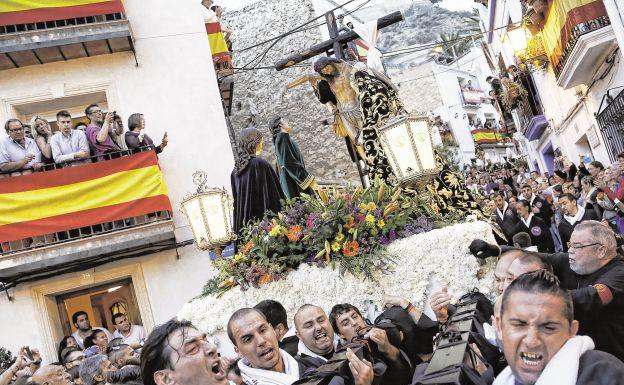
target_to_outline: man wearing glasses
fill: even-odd
[[[0,172],[5,173],[27,169],[39,170],[42,166],[41,159],[41,152],[33,139],[25,137],[24,128],[23,123],[18,119],[9,119],[5,124],[5,130],[9,136],[0,140]]]
[[[119,119],[114,112],[109,112],[105,114],[97,104],[93,104],[86,107],[85,114],[90,121],[90,123],[86,130],[86,135],[91,149],[94,155],[98,156],[110,152],[122,150],[116,142],[118,137],[123,129]]]
[[[615,235],[609,227],[597,221],[587,219],[576,226],[567,245],[569,253],[541,254],[551,262],[555,274],[561,282],[561,287],[570,290],[574,305],[574,318],[580,323],[579,334],[589,336],[593,339],[597,349],[610,353],[624,361],[624,258],[617,253],[617,244]],[[479,258],[498,255],[509,247],[492,245],[476,239],[471,245],[471,252]]]

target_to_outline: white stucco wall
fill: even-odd
[[[229,176],[233,166],[233,158],[199,1],[193,0],[152,0],[148,2],[140,0],[127,0],[123,2],[134,34],[138,64],[136,67],[132,53],[121,53],[8,70],[0,72],[0,122],[7,119],[15,113],[10,107],[16,98],[39,97],[46,94],[60,96],[66,91],[99,85],[106,91],[109,109],[114,109],[125,119],[133,112],[145,113],[148,134],[158,143],[166,130],[169,135],[169,145],[158,158],[165,176],[174,213],[177,241],[183,241],[192,238],[186,219],[178,210],[180,202],[186,194],[194,190],[191,174],[200,168],[208,173],[208,185],[229,188]],[[179,250],[180,259],[176,259],[175,250],[131,260],[109,264],[96,268],[94,272],[105,271],[121,264],[139,261],[145,280],[154,321],[157,325],[175,315],[183,303],[198,294],[211,273],[211,267],[207,254],[189,246]],[[21,284],[9,293],[16,299],[10,303],[4,295],[0,296],[0,346],[5,346],[14,352],[25,343],[37,348],[43,346],[45,334],[38,322],[35,303],[30,290],[33,284]],[[67,277],[63,276],[46,281],[52,284]],[[52,360],[48,350],[45,359]]]

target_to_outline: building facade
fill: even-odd
[[[138,216],[120,213],[121,220],[101,225],[98,232],[92,225],[87,235],[71,235],[49,234],[41,247],[28,242],[5,242],[0,257],[0,308],[1,345],[15,352],[25,344],[40,348],[46,362],[56,361],[56,349],[61,338],[75,330],[70,319],[74,311],[86,310],[92,324],[114,330],[110,316],[117,311],[126,312],[133,322],[144,325],[148,330],[174,316],[184,303],[197,295],[212,272],[208,255],[188,244],[192,236],[187,220],[179,211],[180,202],[195,189],[191,175],[197,169],[208,173],[208,185],[228,188],[233,158],[202,12],[198,1],[127,0],[115,2],[115,9],[87,8],[80,14],[54,9],[49,20],[28,19],[28,1],[21,10],[0,9],[0,119],[18,118],[28,122],[35,114],[52,121],[56,112],[65,108],[76,119],[84,119],[84,108],[91,103],[98,103],[103,110],[116,111],[125,121],[131,113],[144,113],[149,134],[157,143],[167,131],[170,145],[159,155],[158,164],[167,186],[171,212]],[[129,158],[124,154],[122,158],[74,167],[88,176],[100,165]],[[102,185],[96,193],[104,197],[115,197],[116,191]],[[146,183],[138,180],[131,190],[142,191]],[[18,183],[20,175],[2,175]],[[35,174],[61,173],[64,168]],[[81,197],[69,194],[66,199],[79,201]],[[18,11],[21,19],[8,11]],[[5,215],[11,207],[3,207]]]
[[[399,87],[401,97],[410,112],[428,115],[443,126],[441,136],[445,145],[455,148],[461,163],[469,165],[473,162],[488,160],[498,162],[514,155],[514,146],[494,99],[489,96],[491,89],[486,79],[493,75],[480,46],[475,46],[465,55],[457,59],[438,57],[432,57],[409,69],[392,73],[392,79]],[[477,144],[483,151],[483,155],[477,155]]]
[[[622,125],[618,117],[623,111],[624,63],[622,63],[623,9],[616,0],[584,0],[547,2],[518,0],[504,2],[480,1],[480,11],[492,60],[498,68],[498,76],[502,79],[509,77],[509,66],[517,66],[520,72],[513,76],[526,92],[513,106],[513,114],[525,158],[532,170],[552,173],[555,168],[555,159],[562,155],[574,162],[597,160],[609,165],[624,148]],[[520,30],[526,41],[518,47],[513,37]]]

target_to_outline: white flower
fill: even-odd
[[[489,225],[483,222],[467,222],[397,240],[387,247],[387,254],[397,263],[392,266],[393,273],[385,275],[380,272],[375,274],[376,282],[365,281],[348,273],[342,279],[337,270],[326,268],[322,269],[306,265],[302,265],[282,280],[264,285],[259,289],[252,288],[244,292],[235,287],[219,298],[210,296],[187,303],[178,314],[178,318],[190,320],[199,328],[207,333],[212,334],[224,329],[231,314],[238,309],[244,307],[252,307],[262,300],[271,299],[278,301],[285,307],[291,320],[299,306],[308,303],[319,305],[328,312],[334,304],[347,302],[365,310],[367,299],[379,304],[384,294],[405,296],[417,307],[422,309],[428,296],[427,288],[433,275],[443,285],[447,286],[450,294],[457,298],[475,288],[492,298],[493,294],[493,281],[492,274],[495,263],[494,257],[480,267],[476,258],[469,253],[468,247],[473,239],[477,238],[490,241],[494,240]]]

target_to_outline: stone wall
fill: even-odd
[[[265,150],[262,156],[273,164],[275,157],[267,122],[274,114],[286,117],[294,128],[292,136],[299,145],[304,156],[308,170],[322,182],[339,183],[349,182],[358,183],[359,179],[355,164],[351,162],[344,140],[336,137],[331,128],[323,123],[332,116],[325,106],[319,103],[310,85],[302,85],[290,91],[283,101],[280,96],[285,85],[303,74],[312,72],[312,61],[307,61],[308,68],[292,68],[278,72],[272,68],[247,71],[237,70],[234,76],[234,92],[231,122],[236,135],[243,129],[252,124],[261,130],[265,137]],[[281,34],[316,16],[310,0],[262,0],[238,10],[224,14],[223,25],[232,31],[234,67],[241,68],[263,53],[272,43],[238,53],[236,51]],[[272,67],[275,62],[293,53],[301,51],[321,41],[320,27],[325,29],[324,25],[292,34],[277,42],[255,66],[262,67]],[[317,25],[319,21],[315,21],[311,26]]]

